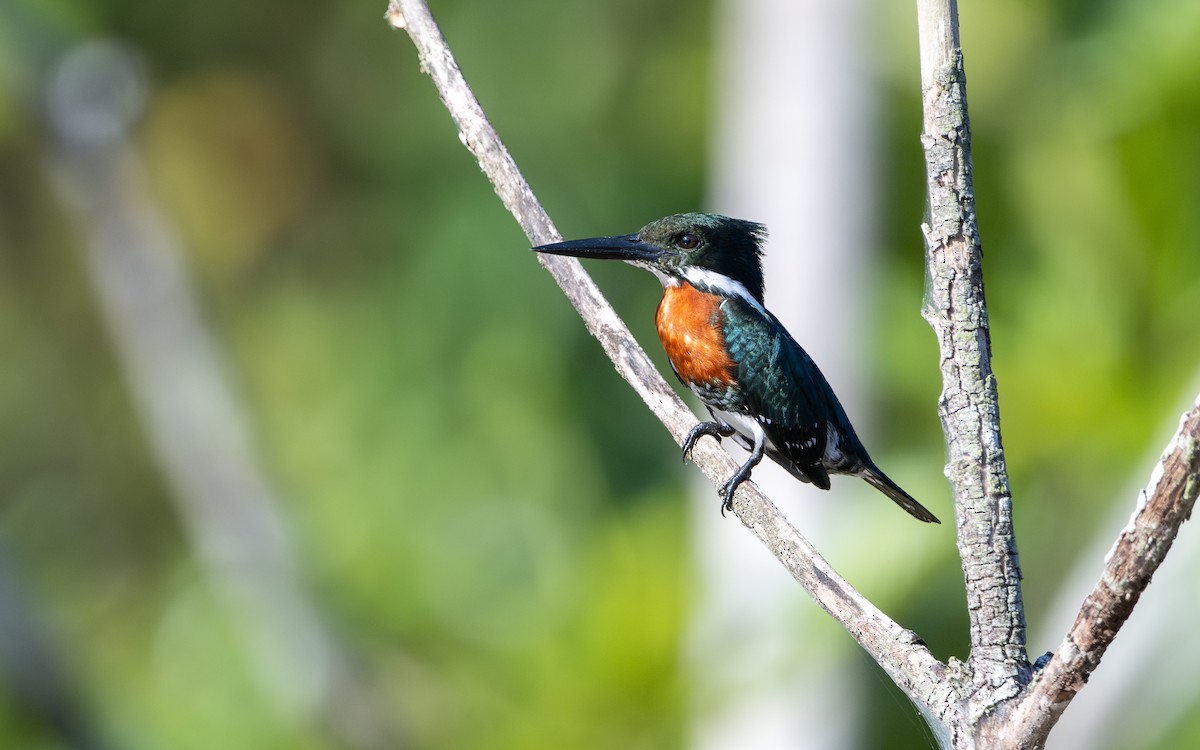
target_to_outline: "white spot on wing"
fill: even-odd
[[[714,408],[712,411],[717,418],[736,430],[745,437],[757,444],[761,441],[774,451],[776,447],[766,435],[765,431],[759,421],[745,414],[730,412]]]
[[[844,460],[844,456],[840,448],[840,438],[839,434],[832,423],[829,423],[827,433],[827,441],[823,459],[823,463],[827,465],[835,465],[840,463]]]

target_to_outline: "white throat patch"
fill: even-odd
[[[683,278],[693,285],[711,290],[729,297],[736,297],[742,300],[765,316],[767,313],[765,309],[749,292],[743,284],[717,272],[693,266],[686,266],[682,272]]]

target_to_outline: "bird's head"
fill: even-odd
[[[708,291],[729,295],[739,284],[761,305],[763,300],[763,277],[761,263],[761,245],[766,236],[766,228],[761,224],[714,214],[688,213],[669,216],[650,223],[634,234],[566,241],[532,248],[537,252],[586,258],[617,259],[651,271],[666,285],[677,284],[681,280]]]

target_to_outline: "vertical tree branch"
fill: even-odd
[[[132,138],[143,100],[137,62],[130,50],[111,42],[90,42],[66,55],[47,85],[47,108],[54,137],[47,163],[63,203],[85,237],[83,256],[107,328],[111,334],[142,426],[160,466],[189,544],[230,614],[264,696],[291,722],[327,719],[343,747],[396,747],[399,741],[391,724],[371,703],[352,654],[329,625],[303,580],[278,497],[255,455],[245,413],[227,376],[222,350],[204,321],[182,248],[145,183]]]
[[[712,61],[707,203],[720,213],[762,220],[770,229],[770,246],[763,260],[770,309],[818,361],[859,431],[872,432],[865,402],[865,352],[872,316],[861,298],[864,285],[871,286],[878,208],[862,185],[871,184],[876,172],[875,135],[881,126],[872,81],[867,0],[719,0],[712,6]],[[770,750],[795,747],[797,737],[805,736],[808,750],[843,748],[859,735],[871,705],[858,699],[867,688],[863,673],[846,669],[849,640],[820,656],[797,647],[797,633],[817,626],[824,613],[812,608],[796,611],[794,582],[762,572],[772,562],[729,530],[723,518],[711,512],[711,489],[697,491],[691,521],[699,598],[689,617],[689,682],[695,684],[691,735],[697,748],[740,744]],[[766,461],[753,472],[756,482],[812,537],[833,531],[845,517],[844,510]],[[952,529],[903,528],[905,540],[939,546],[952,539]],[[883,523],[896,520],[867,497],[859,512]],[[755,631],[752,643],[728,644],[727,633],[737,628]],[[835,494],[853,493],[855,485],[835,482]],[[780,665],[778,653],[797,653],[797,658]],[[714,648],[726,658],[712,659]],[[748,576],[757,582],[747,591]]]
[[[973,686],[982,701],[971,700],[970,714],[975,717],[999,701],[1015,695],[1028,678],[1019,567],[1012,521],[1012,506],[1000,433],[997,388],[990,361],[990,339],[981,265],[982,254],[976,220],[963,57],[958,46],[957,13],[955,0],[918,0],[926,163],[930,206],[929,223],[923,227],[928,245],[929,290],[923,314],[938,337],[944,386],[938,406],[950,453],[946,470],[955,494],[958,543],[967,590],[971,647],[969,666]]]

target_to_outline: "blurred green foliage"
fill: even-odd
[[[154,194],[183,238],[209,320],[223,346],[316,597],[366,666],[372,691],[398,736],[415,748],[666,748],[684,744],[687,698],[681,645],[692,600],[683,478],[675,446],[613,372],[465,152],[405,36],[387,29],[381,2],[144,3],[127,0],[7,0],[0,8],[0,353],[0,539],[100,731],[125,748],[318,748],[339,746],[323,726],[294,726],[258,694],[228,615],[209,590],[175,515],[82,266],[79,236],[49,185],[40,90],[55,58],[86,37],[119,37],[143,54],[153,92],[135,142]],[[1200,12],[1193,0],[1088,3],[1009,0],[961,9],[995,358],[1030,611],[1046,607],[1060,576],[1112,502],[1126,503],[1196,383],[1200,338]],[[707,3],[447,0],[433,6],[466,75],[559,227],[576,237],[625,231],[657,216],[702,205],[713,35]],[[938,388],[935,344],[920,316],[922,177],[914,26],[909,5],[882,6],[873,19],[885,161],[876,190],[885,212],[872,359],[883,454],[939,474],[943,451],[933,411]],[[890,613],[922,634],[940,656],[963,655],[965,615],[953,548],[917,559],[911,584],[881,595]],[[927,742],[911,708],[878,680],[867,747]],[[62,748],[11,687],[0,686],[0,747]],[[595,274],[647,344],[656,285],[615,268]],[[860,557],[858,571],[882,565],[865,544],[832,557]],[[1173,734],[1180,747],[1200,740],[1195,720]]]

